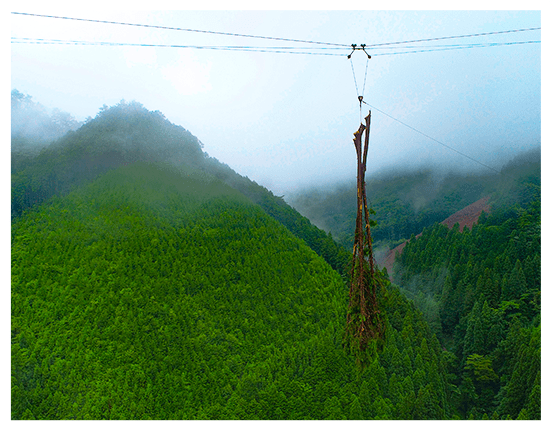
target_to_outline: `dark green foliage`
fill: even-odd
[[[300,240],[239,192],[219,181],[191,171],[186,175],[169,166],[138,163],[106,173],[91,183],[26,212],[12,227],[12,419],[345,419],[442,418],[449,409],[441,353],[420,313],[387,281],[381,295],[381,306],[393,317],[387,326],[388,342],[366,371],[358,371],[353,358],[342,347],[348,293],[341,276]],[[420,356],[425,360],[413,364],[409,358]],[[413,386],[411,373],[420,369],[418,375]]]
[[[540,365],[541,279],[541,213],[539,196],[531,194],[532,201],[520,199],[515,208],[498,207],[497,212],[483,218],[473,228],[462,233],[455,226],[452,230],[438,223],[424,230],[422,235],[408,243],[396,260],[396,282],[424,313],[442,342],[451,352],[447,354],[447,375],[452,404],[459,416],[476,419],[495,418],[532,419],[539,418]],[[534,190],[529,184],[520,183],[518,190]],[[434,306],[438,310],[440,326],[434,312]]]
[[[540,419],[541,411],[540,403],[541,380],[541,325],[531,329],[530,337],[529,341],[521,344],[517,342],[515,347],[519,350],[513,353],[513,363],[512,374],[507,375],[508,379],[507,383],[502,390],[502,395],[500,404],[498,408],[498,413],[502,414],[509,414],[514,418],[521,415],[522,410],[526,409],[525,415],[524,419]]]
[[[315,226],[305,217],[285,202],[282,197],[275,196],[268,190],[246,177],[242,177],[226,165],[213,158],[206,158],[199,167],[242,193],[256,203],[269,215],[281,223],[292,233],[306,242],[310,248],[325,259],[330,266],[342,275],[347,277],[350,266],[351,254],[333,240],[332,236]]]

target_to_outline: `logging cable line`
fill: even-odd
[[[154,44],[140,43],[122,42],[100,41],[71,40],[63,39],[34,38],[28,37],[19,37],[11,36],[12,43],[42,43],[46,44],[50,43],[69,44],[108,45],[122,45],[141,46],[164,47],[200,48],[201,49],[268,49],[291,50],[345,50],[348,48],[342,47],[312,47],[290,46],[254,46],[232,45],[187,45],[165,44]]]
[[[350,58],[350,62],[353,76],[356,92],[358,97],[359,97],[359,92],[358,88],[355,74],[354,69],[353,63],[351,59]]]
[[[362,106],[363,94],[362,92],[362,96],[360,96],[358,88],[352,60],[350,57],[350,62],[353,76],[354,82],[355,87],[360,106],[359,114],[360,124],[362,120]]]
[[[364,75],[364,79],[362,93],[362,97],[365,93],[365,89],[367,76],[369,61],[369,57],[366,61],[366,66]]]
[[[414,40],[394,42],[380,43],[378,44],[366,45],[366,48],[380,47],[385,46],[401,44],[408,43],[416,43],[433,41],[460,38],[475,37],[502,34],[529,31],[541,30],[541,27],[537,27],[533,28],[528,28],[512,30],[498,31],[482,33],[453,36],[449,36],[432,38]]]
[[[289,54],[319,55],[332,56],[343,56],[343,54],[332,52],[311,52],[311,50],[323,50],[340,49],[338,48],[287,47],[235,46],[209,46],[166,44],[131,43],[113,42],[91,41],[69,40],[50,39],[28,38],[22,38],[12,37],[11,43],[20,44],[51,45],[60,45],[115,46],[153,47],[162,48],[174,48],[210,50],[219,50],[249,52],[282,53]]]
[[[407,51],[395,52],[389,52],[372,54],[372,56],[398,55],[405,54],[442,51],[451,50],[465,49],[478,48],[490,47],[503,46],[524,44],[528,44],[541,43],[541,41],[517,41],[513,42],[502,42],[482,44],[478,44],[455,46],[450,46],[448,47],[444,45],[438,48],[434,49],[419,49]]]
[[[350,48],[349,44],[336,43],[275,37],[224,32],[164,26],[145,24],[123,22],[59,16],[29,13],[19,12],[11,12],[12,14],[37,17],[68,20],[96,23],[129,26],[167,30],[171,30],[200,33],[218,35],[253,38],[268,40],[281,41],[319,45],[323,45],[344,48]],[[485,36],[532,31],[541,30],[541,26],[540,27],[528,28],[509,30],[481,33],[439,37],[413,40],[381,43],[368,45],[362,45],[370,49],[377,48],[397,49],[403,47],[393,46],[409,43],[415,43],[464,38]],[[459,48],[459,49],[475,47],[471,45]],[[155,46],[153,45],[141,45],[144,46]],[[490,47],[495,45],[486,45]],[[516,44],[514,42],[509,44]]]
[[[342,50],[348,48],[342,47],[314,47],[280,46],[276,47],[264,46],[228,46],[200,45],[156,44],[122,42],[67,40],[38,38],[16,37],[11,37],[11,44],[57,45],[104,46],[124,46],[147,47],[193,49],[210,50],[220,50],[250,52],[279,53],[334,56],[345,56],[345,53],[327,52],[331,50]],[[402,51],[375,53],[370,54],[374,56],[401,55],[405,54],[478,48],[512,45],[541,43],[541,41],[516,41],[512,42],[502,42],[471,44],[453,45],[439,45],[431,47],[433,49],[417,49],[428,47],[424,46],[414,47],[410,46],[406,47],[393,47],[389,48],[381,47],[377,49],[411,49]],[[310,52],[315,49],[317,52]],[[319,52],[322,50],[326,52]]]
[[[514,41],[510,42],[485,42],[454,44],[436,44],[414,45],[406,45],[386,47],[385,46],[375,47],[370,48],[370,53],[379,50],[405,50],[410,49],[431,48],[435,49],[442,48],[456,48],[460,49],[465,48],[480,47],[484,47],[500,45],[505,44],[520,44],[525,43],[536,42],[540,43],[542,41]]]
[[[349,47],[349,44],[343,44],[306,40],[292,39],[276,37],[253,35],[214,31],[191,29],[186,28],[172,27],[153,25],[133,23],[111,21],[90,19],[59,16],[37,14],[18,12],[10,12],[13,14],[38,17],[60,19],[96,23],[130,26],[171,30],[191,32],[238,37],[243,37],[263,39],[292,42],[303,43]]]
[[[359,104],[360,124],[362,121],[362,103],[366,103],[363,100],[365,92],[365,89],[368,69],[369,61],[371,57],[365,50],[365,45],[361,44],[361,48],[357,48],[357,45],[353,44],[352,46],[353,50],[351,54],[348,55],[348,58],[350,61],[354,82],[358,100]],[[360,95],[357,84],[352,58],[353,53],[357,50],[361,50],[367,55],[364,77],[363,86],[361,95]]]
[[[460,155],[465,157],[476,163],[493,171],[501,175],[501,172],[465,154],[426,134],[413,127],[390,115],[384,112],[370,104],[365,102],[368,106],[397,122],[420,134],[429,139],[455,152]]]

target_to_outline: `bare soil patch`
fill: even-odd
[[[488,202],[491,197],[487,196],[466,207],[453,214],[441,222],[451,229],[458,222],[461,233],[466,225],[471,230],[472,227],[477,221],[483,211],[489,214],[490,208]],[[392,281],[392,269],[396,258],[396,254],[401,252],[407,243],[409,241],[406,241],[395,248],[389,251],[385,257],[382,266],[386,268]],[[422,235],[419,234],[415,236],[417,238]]]

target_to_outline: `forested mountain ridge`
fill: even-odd
[[[520,205],[494,211],[488,217],[484,212],[471,230],[467,227],[461,232],[457,224],[451,229],[441,224],[436,224],[423,230],[422,236],[413,236],[397,256],[394,268],[396,284],[423,312],[434,332],[449,351],[449,355],[455,365],[450,383],[458,388],[457,397],[451,401],[465,417],[481,418],[485,415],[492,418],[541,419],[541,202],[538,186],[531,186],[532,198]]]
[[[382,172],[366,178],[366,192],[370,205],[375,212],[373,216],[378,225],[372,228],[374,246],[384,253],[409,239],[412,234],[417,235],[425,228],[436,222],[440,222],[483,197],[490,196],[489,205],[493,208],[507,208],[513,205],[525,205],[532,197],[531,185],[541,185],[541,149],[537,148],[520,154],[503,167],[500,173],[484,172],[468,174],[448,172],[443,173],[433,169],[410,171],[405,167],[400,170]],[[355,204],[356,194],[355,181],[326,188],[306,189],[289,197],[290,204],[319,227],[330,233],[337,242],[348,249],[352,248],[356,209]]]
[[[12,165],[12,218],[20,216],[22,212],[56,195],[62,195],[112,169],[139,161],[148,162],[164,162],[172,164],[182,170],[199,170],[207,177],[220,179],[248,197],[300,238],[304,239],[311,248],[344,276],[347,272],[349,254],[322,230],[312,225],[310,221],[265,188],[238,174],[229,167],[210,157],[203,151],[201,142],[187,130],[171,123],[158,111],[150,112],[137,102],[122,102],[112,107],[104,106],[95,118],[90,120],[76,131],[71,131],[45,148],[37,155],[23,158]]]
[[[431,279],[441,261],[428,264],[427,256],[417,252],[403,254],[400,272],[404,293],[382,276],[378,294],[385,330],[384,342],[363,368],[356,366],[356,357],[343,347],[348,291],[345,281],[348,254],[327,235],[270,192],[205,154],[197,137],[137,103],[122,103],[112,108],[104,107],[98,116],[13,168],[12,182],[12,419],[366,419],[537,418],[539,413],[539,305],[532,275],[530,289],[524,287],[500,303],[468,302],[447,316],[442,305],[454,300],[469,280],[471,293],[486,292],[486,278],[472,286],[473,272],[458,275],[466,283],[448,283],[447,296],[433,294],[442,278]],[[503,236],[510,226],[519,226],[510,242],[530,240],[533,246],[514,274],[510,270],[504,278],[522,281],[521,269],[536,274],[538,242],[537,189],[527,187],[522,205],[493,212],[505,225],[497,229]],[[492,247],[494,224],[470,241],[483,251]],[[498,322],[494,344],[480,344],[481,337],[488,337],[487,322]],[[466,241],[452,229],[447,246],[452,251]],[[406,289],[418,275],[429,293]],[[469,254],[455,256],[461,264]],[[458,318],[457,335],[451,328]],[[434,269],[428,276],[424,264]]]
[[[357,368],[355,358],[342,347],[348,291],[340,275],[288,230],[238,192],[218,180],[160,165],[139,162],[112,170],[60,197],[56,197],[15,219],[12,230],[12,419],[443,419],[451,416],[443,350],[417,310],[387,282],[379,294],[387,327],[385,345],[364,370]]]

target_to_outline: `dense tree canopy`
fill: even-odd
[[[397,260],[395,285],[384,272],[377,271],[379,304],[385,330],[381,341],[360,367],[344,341],[348,287],[349,252],[274,194],[204,153],[201,142],[189,132],[135,102],[123,102],[111,108],[105,106],[95,118],[36,151],[19,153],[12,169],[11,409],[12,419],[457,419],[539,419],[541,414],[541,285],[539,176],[514,164],[515,180],[503,180],[490,216],[484,215],[474,228],[463,232],[433,223],[434,207],[413,224],[426,227],[421,238],[412,238]],[[395,226],[401,237],[415,227],[404,227],[411,214],[396,201],[375,207],[383,230]],[[29,97],[12,92],[12,108],[31,102]],[[446,193],[449,207],[469,198]]]
[[[386,346],[366,370],[357,370],[354,358],[342,348],[347,290],[341,277],[299,239],[239,193],[218,181],[207,182],[192,176],[185,178],[174,170],[139,163],[110,172],[90,184],[27,213],[13,225],[12,252],[12,417],[24,419],[248,419],[445,418],[449,411],[441,349],[418,312],[393,288],[384,295],[385,308],[391,315]]]
[[[433,330],[454,355],[455,365],[452,371],[461,396],[456,399],[456,408],[465,417],[481,418],[485,414],[502,418],[519,418],[521,410],[523,419],[539,419],[539,410],[531,406],[539,396],[536,390],[531,398],[533,388],[540,386],[541,270],[541,206],[539,197],[535,196],[533,200],[504,211],[497,210],[493,215],[483,217],[473,229],[460,232],[457,225],[451,230],[438,223],[424,230],[419,238],[412,237],[396,261],[397,276],[395,281],[426,315]]]

